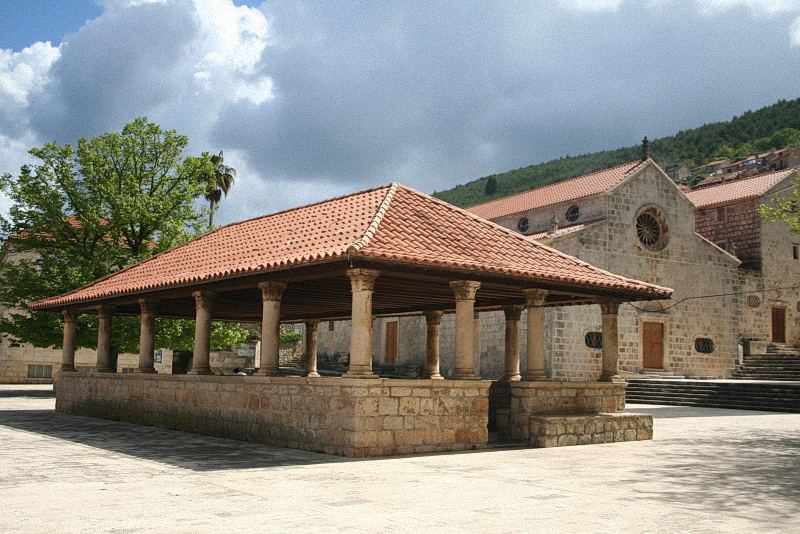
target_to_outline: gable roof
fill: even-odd
[[[644,161],[639,160],[534,189],[467,208],[469,212],[488,219],[494,219],[505,216],[529,211],[547,206],[579,199],[605,192],[653,160],[648,159]]]
[[[399,184],[392,184],[318,203],[226,226],[71,292],[30,304],[30,309],[54,309],[76,303],[106,299],[112,297],[193,285],[341,260],[347,262],[363,259],[415,266],[507,276],[535,281],[575,284],[634,293],[642,299],[669,297],[672,290],[612,274],[542,245],[451,205]]]
[[[765,194],[773,187],[798,170],[790,168],[774,171],[770,171],[736,180],[694,189],[686,193],[687,197],[699,208],[707,208],[759,197]]]

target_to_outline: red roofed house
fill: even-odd
[[[618,383],[617,310],[623,302],[654,302],[669,298],[673,290],[605,271],[406,187],[394,184],[299,208],[229,225],[74,291],[30,304],[30,309],[58,311],[65,317],[63,363],[56,389],[58,410],[353,456],[456,450],[486,446],[490,408],[496,416],[501,436],[544,446],[650,438],[652,434],[650,417],[624,413],[624,384]],[[545,309],[592,308],[604,345],[597,355],[600,381],[575,382],[566,387],[548,380],[545,357]],[[426,378],[418,380],[379,379],[373,371],[373,316],[424,316]],[[257,376],[210,376],[208,342],[210,320],[260,321],[262,337]],[[479,379],[474,349],[474,313],[506,309],[504,351],[498,355],[510,381],[502,407],[490,407],[489,382]],[[155,315],[195,319],[195,348],[190,375],[164,375],[152,372]],[[319,377],[316,371],[316,327],[319,321],[350,319],[349,368],[342,378]],[[138,373],[118,375],[109,366],[110,338],[114,315],[137,315],[142,322]],[[278,333],[281,322],[306,322],[308,335],[306,371],[302,377],[279,377]],[[73,373],[75,317],[83,313],[99,314],[97,362],[94,373]],[[441,316],[452,315],[454,327],[454,368],[447,381],[439,374]],[[520,357],[520,321],[523,308],[526,327],[525,355]],[[560,425],[547,425],[555,416]]]
[[[648,158],[471,207],[469,211],[560,251],[624,276],[676,288],[671,301],[629,303],[620,307],[620,370],[629,373],[666,373],[694,377],[719,377],[736,365],[738,354],[737,319],[738,259],[694,231],[694,206],[658,165]],[[553,378],[568,380],[589,380],[599,375],[600,325],[592,307],[550,309],[546,315],[548,368]],[[489,338],[493,326],[487,322],[480,327],[487,330],[481,352],[495,350]]]
[[[766,221],[756,210],[763,204],[768,204],[772,199],[785,197],[797,184],[798,170],[790,168],[766,172],[734,181],[695,189],[687,193],[688,198],[697,206],[696,223],[697,232],[734,255],[742,262],[739,271],[739,286],[744,295],[739,301],[739,335],[749,351],[766,352],[765,345],[757,349],[749,346],[773,343],[800,346],[800,235],[790,232],[787,223]]]

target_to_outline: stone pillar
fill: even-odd
[[[64,319],[64,325],[62,347],[62,360],[60,372],[75,372],[74,360],[76,348],[76,337],[78,313],[67,310],[61,311]]]
[[[520,355],[519,328],[522,306],[513,305],[502,307],[505,314],[505,356],[504,375],[501,381],[518,381],[521,379],[520,368]]]
[[[112,368],[112,347],[111,343],[112,331],[112,312],[113,308],[109,306],[97,306],[99,320],[98,333],[96,372],[116,372],[116,368]]]
[[[280,306],[282,294],[287,285],[283,282],[262,282],[258,284],[262,294],[262,314],[260,359],[259,370],[255,375],[264,376],[283,376],[279,369],[280,316]]]
[[[195,325],[194,348],[191,368],[187,374],[200,375],[211,374],[210,361],[210,341],[211,319],[211,310],[215,294],[208,292],[197,291],[192,293],[195,299],[196,314]]]
[[[139,363],[137,373],[156,373],[154,366],[155,334],[155,323],[156,317],[155,308],[158,302],[146,299],[140,299],[139,302],[141,312],[140,317]]]
[[[475,371],[475,344],[474,340],[475,330],[474,313],[475,295],[480,286],[480,282],[463,280],[449,282],[454,292],[456,303],[456,327],[455,331],[456,341],[455,369],[452,379],[467,380],[480,380]]]
[[[424,315],[426,319],[426,366],[424,378],[433,379],[443,379],[440,373],[440,339],[442,311],[425,311]]]
[[[305,322],[305,331],[306,335],[305,344],[305,370],[302,376],[309,377],[320,377],[317,368],[317,333],[319,320],[309,320]]]
[[[343,376],[349,378],[377,378],[372,369],[372,297],[375,280],[379,275],[379,271],[361,268],[347,269],[347,274],[351,281],[352,299],[350,357],[350,363],[348,371]]]
[[[602,373],[599,381],[608,382],[624,382],[619,374],[618,327],[618,311],[621,301],[610,300],[600,302],[601,309],[602,329]]]
[[[530,381],[547,381],[548,377],[546,372],[544,342],[544,306],[548,291],[539,289],[522,289],[526,300],[525,307],[527,311],[527,363],[526,370],[523,380]]]

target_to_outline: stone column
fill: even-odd
[[[621,382],[623,381],[619,374],[618,327],[618,311],[621,301],[610,300],[600,302],[601,309],[602,331],[602,373],[599,381],[608,382]]]
[[[320,377],[317,368],[317,331],[320,320],[309,320],[305,322],[305,331],[306,335],[305,344],[305,370],[302,376],[307,377]]]
[[[74,360],[76,348],[76,337],[78,313],[67,310],[61,311],[64,319],[64,325],[62,347],[62,360],[60,372],[75,372]]]
[[[140,319],[139,365],[137,371],[139,373],[156,373],[154,366],[155,334],[155,323],[156,317],[155,308],[158,302],[146,299],[139,299],[140,311]]]
[[[544,324],[544,306],[548,291],[539,289],[522,289],[523,294],[526,300],[525,307],[527,311],[527,363],[526,370],[523,380],[530,381],[548,381],[546,370],[545,361],[544,338],[545,331]]]
[[[424,378],[433,379],[443,379],[440,373],[440,339],[442,311],[425,311],[424,315],[426,319],[426,368]]]
[[[283,376],[279,369],[280,314],[280,306],[282,294],[287,285],[283,282],[262,282],[258,284],[262,294],[262,314],[260,359],[259,370],[255,375],[264,376]]]
[[[191,368],[187,374],[200,375],[211,374],[210,361],[210,341],[211,319],[211,310],[215,294],[208,292],[197,291],[192,293],[195,299],[196,314],[195,325],[194,348]]]
[[[502,307],[505,314],[505,356],[504,375],[501,381],[518,381],[521,379],[520,368],[520,355],[519,328],[522,306],[516,305]]]
[[[375,279],[379,276],[379,271],[361,268],[347,269],[347,274],[351,281],[352,299],[350,357],[350,363],[348,371],[343,376],[349,378],[377,378],[372,369],[372,297]]]
[[[109,306],[97,306],[99,320],[98,333],[96,372],[116,372],[116,368],[112,368],[112,347],[111,343],[112,331],[112,312],[113,308]]]
[[[474,313],[475,295],[480,286],[480,282],[463,280],[449,282],[454,292],[456,303],[456,327],[455,331],[456,341],[455,369],[452,379],[467,380],[480,380],[475,371],[475,349],[474,336],[475,332]]]

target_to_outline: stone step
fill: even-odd
[[[800,413],[800,382],[764,382],[687,380],[629,379],[626,394],[626,401],[636,403],[710,407],[717,408],[774,411]]]

